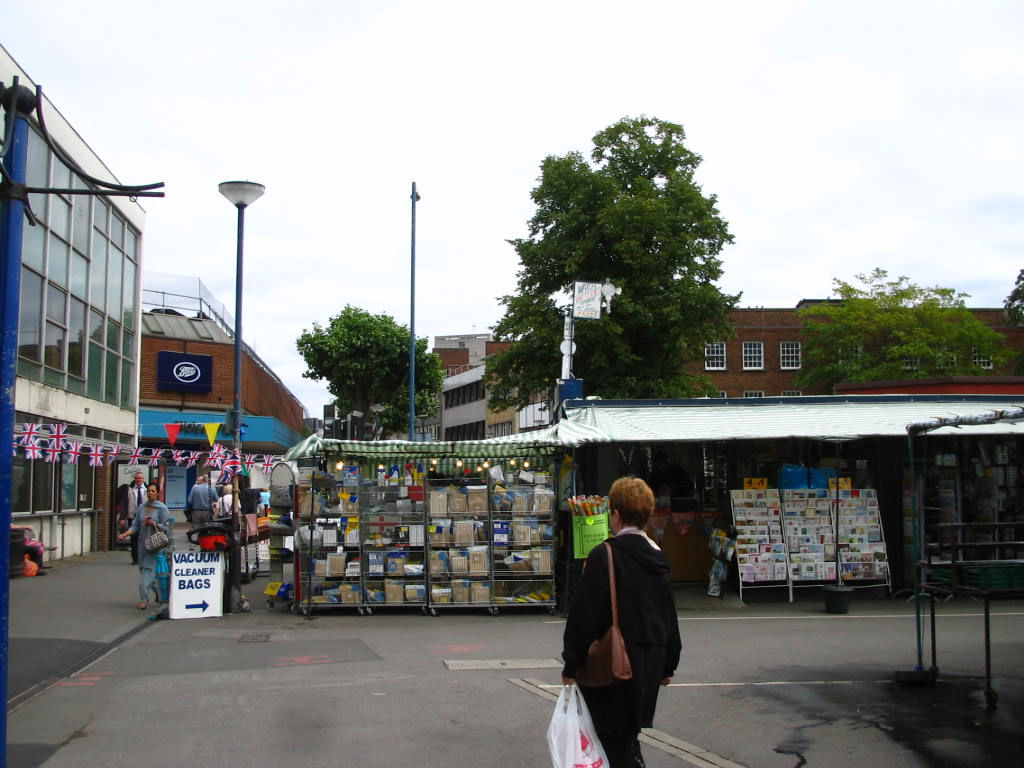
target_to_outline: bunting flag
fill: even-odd
[[[146,454],[147,449],[137,446],[131,450],[129,459],[128,461],[129,465],[140,465]]]
[[[189,468],[195,467],[197,463],[200,453],[196,451],[191,451],[187,453],[186,462],[186,466]]]
[[[45,456],[45,461],[48,463],[59,463],[61,451],[60,438],[51,438],[47,440],[47,444],[44,448]]]
[[[163,454],[163,449],[152,449],[151,452],[150,458],[148,462],[148,466],[158,466],[161,458]]]
[[[17,459],[18,455],[18,450],[20,446],[20,441],[16,436],[11,443],[13,443],[12,450],[12,457]]]
[[[37,440],[34,440],[30,443],[25,443],[24,448],[25,458],[31,460],[36,460],[44,458],[43,452],[42,448]]]
[[[108,466],[114,463],[121,450],[119,445],[106,444],[103,449],[106,453],[106,462]]]
[[[231,483],[239,467],[235,465],[228,465],[226,462],[224,467],[220,472],[218,479],[218,485],[227,485]]]
[[[164,425],[170,444],[173,448],[179,433],[181,429],[181,424],[171,424],[169,423]]]
[[[82,447],[83,445],[82,441],[72,440],[65,440],[65,462],[71,464],[76,464],[83,453]]]
[[[50,424],[48,427],[51,437],[52,438],[57,440],[58,448],[62,449],[65,447],[67,435],[67,425],[63,424]]]
[[[184,452],[179,449],[171,451],[171,459],[175,465],[181,465],[184,460],[183,456]]]
[[[221,426],[221,423],[204,423],[204,429],[210,445],[213,446],[215,442],[217,434]]]
[[[245,454],[243,461],[245,467],[246,473],[251,473],[257,461],[255,454]]]
[[[27,447],[30,443],[35,444],[38,439],[41,435],[40,433],[41,425],[37,423],[23,423],[20,435],[20,444]]]
[[[103,462],[103,447],[95,444],[88,444],[86,447],[89,453],[89,467],[101,467]]]
[[[261,465],[261,470],[264,475],[270,475],[272,471],[274,464],[274,457],[270,455],[264,455],[264,459]]]

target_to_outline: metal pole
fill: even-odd
[[[411,202],[411,270],[410,293],[410,346],[409,407],[408,438],[411,442],[415,440],[415,362],[416,346],[415,323],[415,257],[416,235],[416,203],[420,199],[416,189],[416,183],[412,181]]]
[[[4,394],[0,400],[0,434],[14,435],[17,338],[19,317],[21,256],[24,215],[24,203],[12,197],[4,200],[0,220],[0,256],[2,260],[0,275],[0,316],[2,320],[2,340],[0,344],[0,374]],[[7,120],[13,122],[9,146],[4,146],[4,165],[9,176],[6,181],[16,184],[25,184],[29,128],[27,117],[35,107],[35,97],[31,90],[17,84],[16,77],[14,84],[2,94]],[[0,701],[6,702],[8,697],[10,547],[0,547],[0,695]],[[0,486],[4,491],[0,496],[0,530],[10,531],[12,517],[11,486],[13,475],[13,459],[11,450],[0,451]],[[7,719],[6,705],[0,718],[0,744],[7,744]],[[0,768],[6,765],[6,748],[0,755]]]
[[[236,275],[234,353],[233,405],[232,412],[233,447],[238,459],[241,460],[241,394],[242,326],[243,264],[244,224],[245,204],[237,203]],[[225,613],[232,613],[239,603],[241,591],[240,559],[240,529],[238,472],[233,476],[232,493],[232,527],[234,542],[229,551],[230,588],[228,604],[223,607]]]

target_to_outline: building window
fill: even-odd
[[[904,357],[903,360],[903,369],[907,371],[916,371],[919,366],[919,362],[918,358],[914,357]]]
[[[511,420],[492,424],[487,426],[488,437],[499,437],[513,434],[512,430],[513,424]]]
[[[743,370],[762,370],[764,366],[763,342],[759,341],[744,341],[742,345],[742,364]]]
[[[979,354],[979,351],[977,347],[972,347],[972,362],[974,366],[985,370],[989,370],[993,369],[993,362],[991,357],[986,356]]]
[[[710,342],[706,344],[705,353],[705,370],[726,370],[726,347],[725,342]]]
[[[802,392],[799,390],[783,390],[781,393],[782,396],[787,397],[798,397],[802,395]]]
[[[801,343],[792,341],[784,341],[780,343],[780,368],[786,370],[801,369]]]
[[[127,408],[134,402],[135,348],[120,344],[122,326],[127,340],[134,341],[138,271],[138,235],[119,212],[98,196],[30,195],[30,200],[40,225],[26,228],[22,246],[21,300],[18,335],[18,375]],[[88,189],[49,149],[34,130],[29,135],[27,181],[31,186]],[[86,320],[91,343],[86,343]]]
[[[743,398],[760,398],[764,397],[764,392],[761,390],[745,390],[743,394]]]
[[[721,399],[727,399],[728,397],[727,391],[723,390],[719,390],[721,391],[718,391],[715,397]]]

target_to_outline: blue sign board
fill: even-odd
[[[166,351],[159,351],[157,364],[157,389],[161,391],[189,392],[194,393],[209,393],[213,388],[213,359],[211,355],[181,353]]]

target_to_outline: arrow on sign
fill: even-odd
[[[200,603],[190,604],[186,604],[185,609],[192,609],[201,608],[204,613],[210,605],[204,600],[204,601]]]

